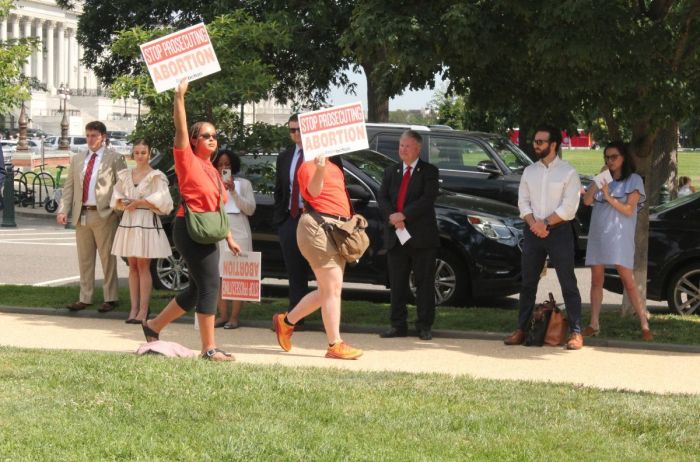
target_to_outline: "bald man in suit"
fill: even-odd
[[[111,249],[118,224],[118,214],[109,206],[113,188],[117,181],[117,172],[127,168],[126,163],[122,155],[104,146],[107,139],[105,123],[94,121],[86,124],[87,152],[75,154],[70,160],[69,173],[63,187],[63,193],[57,216],[57,223],[67,224],[67,214],[72,213],[72,222],[76,229],[76,238],[80,275],[80,300],[66,307],[72,311],[79,311],[91,306],[94,292],[96,254],[99,254],[104,274],[103,292],[104,302],[97,311],[104,313],[112,310],[117,306],[118,296],[117,258],[111,254]]]

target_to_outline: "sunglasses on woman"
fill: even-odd
[[[199,134],[198,136],[206,140],[208,140],[211,138],[215,140],[217,139],[217,135],[216,134],[206,133],[202,133],[204,134]]]

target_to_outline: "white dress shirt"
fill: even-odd
[[[538,220],[543,220],[555,212],[564,221],[572,220],[575,216],[579,203],[581,185],[579,177],[575,169],[568,162],[556,157],[547,167],[541,160],[529,166],[524,170],[519,187],[518,204],[521,219],[530,213]]]
[[[415,171],[415,168],[419,159],[420,158],[416,158],[410,165],[411,169],[411,171],[410,175],[412,176]],[[406,170],[409,166],[404,162],[402,163],[403,167],[402,174],[405,174]]]
[[[84,205],[93,206],[97,205],[95,192],[97,179],[102,157],[106,148],[102,147],[96,152],[97,156],[94,163],[88,191],[88,197]],[[92,151],[88,150],[87,156],[85,158],[82,170],[82,178],[85,178],[87,166],[92,155]],[[79,193],[82,195],[82,188]]]

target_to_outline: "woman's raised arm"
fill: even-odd
[[[175,148],[182,149],[186,148],[189,144],[189,137],[186,117],[185,100],[185,96],[188,86],[188,80],[186,79],[181,80],[175,90],[173,113],[175,128],[175,140],[174,144]]]

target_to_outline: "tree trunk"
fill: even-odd
[[[646,307],[646,289],[648,254],[649,226],[649,206],[660,204],[660,194],[662,186],[668,186],[670,191],[676,182],[677,166],[678,124],[674,123],[660,130],[650,133],[645,123],[635,124],[633,130],[632,151],[637,167],[637,171],[644,179],[646,199],[643,209],[639,212],[635,236],[634,278],[644,307]],[[625,290],[622,306],[622,315],[625,316],[635,311]]]
[[[380,85],[375,84],[376,77],[373,76],[372,67],[371,65],[362,65],[364,71],[366,76],[367,84],[368,112],[368,122],[384,123],[389,121],[389,98],[384,95],[379,92]]]
[[[650,205],[654,206],[661,203],[660,192],[664,185],[674,199],[676,195],[676,191],[678,163],[678,154],[677,149],[679,138],[679,127],[678,123],[674,123],[669,126],[659,131],[659,135],[656,140],[652,157],[652,182],[649,189],[656,193],[651,199]]]

